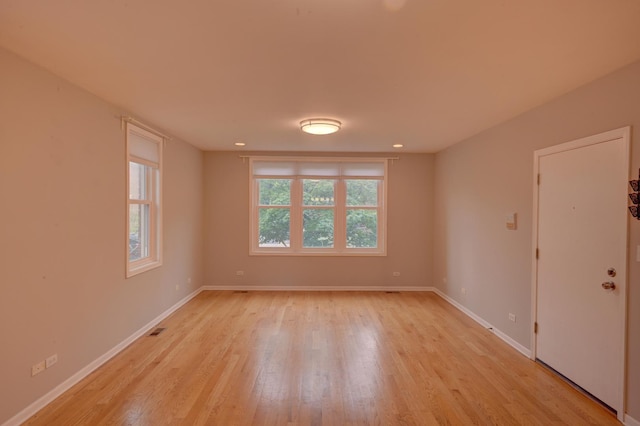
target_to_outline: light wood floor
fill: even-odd
[[[432,424],[479,425],[554,425],[619,424],[613,415],[513,349],[433,293],[335,292],[204,292],[159,325],[167,329],[157,337],[144,336],[29,420],[28,425],[337,425],[428,425]]]

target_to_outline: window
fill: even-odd
[[[267,158],[258,157],[250,159],[251,187],[251,254],[316,255],[382,255],[386,254],[385,235],[385,186],[387,163],[385,159],[329,158]]]
[[[161,172],[163,139],[162,138],[131,123],[127,123],[127,131],[126,135],[128,164],[127,171],[127,229],[126,233],[127,249],[126,276],[129,277],[161,265]]]

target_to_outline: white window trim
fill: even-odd
[[[387,256],[387,216],[388,158],[384,157],[277,157],[251,156],[249,160],[250,202],[249,235],[249,255],[254,256],[330,256],[338,257],[355,256]],[[290,210],[292,214],[290,218],[291,222],[291,239],[302,241],[302,225],[298,223],[301,219],[294,214],[294,209],[302,209],[300,197],[302,192],[300,188],[302,179],[336,179],[335,194],[336,202],[333,208],[335,215],[334,248],[274,247],[259,247],[259,223],[258,182],[254,175],[254,165],[256,161],[262,162],[335,163],[379,163],[383,165],[384,171],[381,178],[369,176],[307,176],[291,175],[261,176],[261,178],[292,179]],[[346,235],[346,212],[350,207],[346,205],[346,185],[344,181],[352,179],[369,179],[382,181],[379,187],[379,203],[377,207],[354,207],[358,209],[376,209],[378,213],[378,248],[346,248],[344,242]]]
[[[162,172],[164,138],[130,122],[126,122],[126,216],[125,253],[126,277],[128,278],[158,267],[162,265]],[[130,208],[132,204],[150,204],[149,231],[149,256],[135,261],[129,261],[130,216]],[[148,175],[148,190],[150,202],[131,200],[129,196],[130,186],[130,167],[128,163],[132,161],[155,169]],[[133,155],[130,151],[130,136],[132,132],[157,145],[157,162]]]

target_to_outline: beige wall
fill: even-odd
[[[165,147],[164,191],[164,266],[125,280],[125,153],[124,136],[117,118],[123,111],[0,49],[0,425],[119,343],[167,309],[202,285],[202,231],[203,155],[199,150],[179,141],[169,141]],[[30,376],[31,365],[55,353],[59,356],[58,364],[35,377]]]
[[[164,267],[124,280],[125,239],[124,138],[117,116],[123,111],[0,49],[0,380],[0,424],[132,334],[159,314],[202,285],[280,286],[436,286],[521,344],[529,347],[530,310],[532,170],[533,150],[626,125],[640,126],[640,64],[636,64],[433,156],[405,153],[389,167],[388,257],[274,257],[248,256],[248,166],[234,152],[203,153],[187,144],[175,140],[166,144],[164,186]],[[640,263],[630,263],[629,354],[629,414],[640,419],[640,322]],[[57,365],[32,379],[29,367],[55,352],[60,357]],[[518,231],[506,231],[503,220],[508,212],[519,213]],[[630,248],[640,244],[640,223],[631,222]],[[640,166],[640,150],[634,134],[632,175]],[[515,324],[507,320],[508,311],[519,316]],[[243,278],[235,276],[238,269],[246,272]]]
[[[433,155],[400,155],[400,159],[389,164],[388,189],[388,255],[384,257],[305,257],[249,256],[249,181],[248,162],[243,162],[235,152],[207,152],[205,156],[205,218],[206,223],[205,254],[205,284],[219,286],[239,285],[254,286],[430,286],[432,251],[431,229],[433,178]],[[236,276],[236,270],[243,270],[245,274],[242,278]],[[392,272],[401,272],[400,277],[393,277]],[[292,153],[279,153],[276,155],[292,155]]]
[[[633,126],[631,176],[636,176],[640,163],[640,140],[637,133],[640,128],[640,62],[610,75],[437,154],[435,165],[434,267],[433,282],[447,294],[526,347],[530,347],[531,313],[531,246],[533,183],[533,154],[534,150],[629,125]],[[640,290],[640,263],[635,262],[635,248],[640,242],[640,222],[632,220],[630,226],[630,275],[629,284],[628,413],[636,419],[640,419]],[[517,212],[519,216],[518,231],[505,230],[505,215],[510,212]],[[515,325],[507,319],[509,311],[518,315]],[[462,287],[467,289],[466,296],[461,293]]]

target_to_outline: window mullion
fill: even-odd
[[[260,205],[259,201],[260,195],[260,188],[258,180],[253,180],[253,188],[251,204],[253,209],[253,213],[252,235],[252,239],[251,243],[255,249],[259,247],[260,221]]]
[[[341,178],[336,180],[334,223],[334,245],[335,249],[341,251],[345,249],[346,245],[346,184],[344,179]]]
[[[290,211],[290,225],[291,247],[294,251],[300,250],[302,246],[302,229],[303,225],[302,212],[302,186],[301,179],[292,176],[291,188]]]
[[[385,180],[379,180],[377,187],[378,191],[377,214],[377,219],[378,223],[377,230],[377,235],[378,247],[386,247],[386,243],[384,240],[386,229],[386,219],[384,210],[384,206],[386,206],[386,200],[384,199],[385,191]],[[385,165],[385,178],[386,176],[386,163]]]
[[[158,194],[156,186],[159,182],[157,182],[157,175],[154,169],[148,167],[147,172],[147,196],[146,198],[150,200],[149,217],[149,254],[148,252],[149,257],[153,259],[157,258],[158,252],[158,248],[156,244],[156,239],[158,232],[157,222],[158,198]]]

